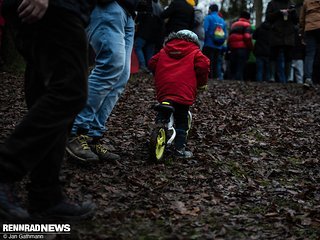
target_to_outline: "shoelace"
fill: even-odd
[[[84,151],[85,150],[89,150],[90,148],[87,141],[88,139],[88,137],[84,135],[80,135],[78,138],[80,144]]]
[[[105,154],[105,152],[106,154],[108,150],[105,148],[104,148],[102,144],[96,144],[96,146],[95,146],[97,150],[98,151],[99,151]]]

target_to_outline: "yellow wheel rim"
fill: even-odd
[[[166,138],[165,130],[162,128],[160,129],[159,129],[157,137],[156,146],[156,156],[157,160],[160,160],[162,157],[164,153],[165,148]]]

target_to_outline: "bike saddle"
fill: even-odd
[[[161,102],[161,103],[154,105],[153,109],[155,109],[153,110],[160,112],[158,111],[172,113],[176,110],[175,109],[169,102]]]

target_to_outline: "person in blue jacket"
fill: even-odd
[[[219,61],[221,61],[223,44],[227,37],[227,31],[226,24],[223,18],[220,17],[218,13],[219,8],[217,4],[212,4],[209,8],[209,14],[205,17],[204,22],[205,38],[204,43],[203,52],[210,60],[210,73],[209,78],[214,79],[218,79],[218,77],[222,75],[221,73],[221,69],[219,66]],[[220,34],[217,37],[217,31]]]

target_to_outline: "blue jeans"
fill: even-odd
[[[296,60],[292,60],[291,68],[290,69],[290,73],[288,79],[288,80],[293,82],[295,79],[296,83],[302,84],[303,82],[304,70],[303,65],[304,63],[302,59],[294,59]]]
[[[96,6],[91,15],[89,26],[87,28],[88,39],[96,55],[95,66],[88,78],[88,97],[86,105],[83,110],[79,113],[74,122],[71,134],[86,133],[88,136],[97,138],[102,137],[106,129],[106,122],[110,115],[120,96],[124,90],[130,76],[131,53],[133,48],[134,26],[134,19],[115,1],[103,7]]]
[[[256,81],[259,82],[264,81],[262,80],[269,81],[270,79],[270,62],[269,57],[257,56],[256,59]]]
[[[308,79],[312,79],[313,68],[315,56],[320,43],[320,29],[316,29],[318,30],[308,31],[306,31],[305,34],[306,52],[304,65],[305,69],[305,78]]]
[[[156,44],[147,42],[147,41],[140,37],[137,37],[134,44],[136,53],[139,63],[140,68],[146,68],[148,63],[148,62],[153,55],[155,50],[155,45]]]

